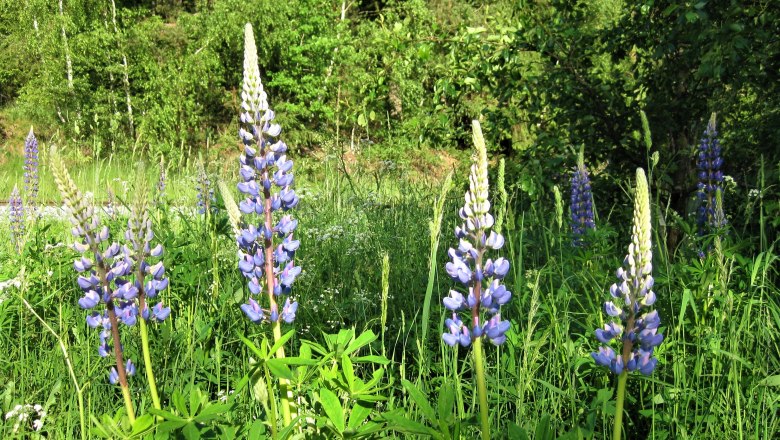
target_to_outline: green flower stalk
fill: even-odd
[[[146,187],[141,176],[135,189],[135,198],[125,236],[130,245],[124,247],[124,253],[132,265],[135,278],[135,286],[138,291],[137,301],[139,310],[142,318],[139,322],[145,371],[149,385],[153,405],[155,409],[162,410],[152,366],[147,325],[147,321],[151,319],[160,322],[164,321],[169,315],[171,311],[170,307],[164,307],[162,302],[158,302],[154,307],[150,306],[149,299],[157,296],[159,292],[167,288],[169,280],[164,277],[165,269],[161,260],[152,265],[150,259],[162,257],[163,247],[160,243],[152,249],[151,241],[154,237],[148,210]],[[142,168],[137,175],[144,176]]]

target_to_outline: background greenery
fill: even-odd
[[[659,306],[667,339],[658,350],[659,366],[653,377],[629,381],[627,434],[643,438],[775,438],[780,431],[780,306],[775,248],[780,217],[780,90],[780,8],[771,1],[492,1],[180,1],[0,0],[0,196],[22,182],[23,140],[32,124],[42,145],[42,199],[58,204],[44,150],[54,142],[64,151],[79,186],[103,202],[107,188],[126,201],[135,161],[147,160],[147,180],[154,182],[161,157],[169,170],[168,203],[155,212],[155,230],[166,246],[174,318],[152,330],[154,358],[165,406],[177,391],[191,395],[197,385],[211,402],[238,388],[231,408],[220,420],[197,425],[227,439],[266,414],[253,393],[238,385],[250,371],[247,348],[236,335],[259,341],[266,329],[248,324],[237,307],[245,296],[226,219],[222,211],[207,221],[193,216],[195,159],[202,154],[212,175],[235,182],[244,22],[254,24],[264,84],[296,163],[303,273],[294,290],[301,305],[291,352],[305,349],[304,339],[327,345],[325,334],[352,327],[383,335],[361,352],[388,356],[382,395],[368,419],[383,425],[382,435],[402,436],[394,410],[432,430],[438,426],[401,380],[410,380],[434,401],[452,389],[456,400],[447,423],[463,420],[463,437],[474,437],[470,358],[464,350],[441,349],[441,300],[452,284],[435,273],[430,323],[422,323],[422,300],[428,280],[429,224],[444,175],[454,168],[456,185],[447,198],[436,266],[442,268],[464,188],[472,118],[482,119],[492,158],[506,157],[509,201],[505,222],[514,298],[504,313],[514,324],[506,346],[488,351],[489,391],[495,435],[516,438],[521,427],[537,438],[606,438],[614,410],[613,379],[590,360],[601,305],[628,243],[631,175],[637,166],[649,169],[655,151],[660,159],[651,172]],[[27,287],[0,292],[0,407],[4,414],[19,403],[47,404],[46,436],[66,439],[79,429],[75,398],[56,342],[20,303],[21,294],[67,343],[85,386],[89,412],[97,417],[118,409],[119,393],[104,380],[108,365],[96,356],[97,336],[84,325],[72,264],[67,227],[48,217],[33,228],[24,254],[17,255],[6,240],[0,246],[0,281],[14,278],[24,266]],[[693,235],[694,151],[711,112],[717,112],[728,184],[723,200],[730,224],[721,249],[700,260]],[[565,191],[581,144],[591,171],[599,226],[588,249],[572,252],[565,222],[558,224],[551,188],[557,184]],[[321,414],[319,387],[335,389],[326,373],[297,385],[314,413]],[[382,257],[389,254],[387,327],[381,326]],[[648,115],[654,143],[648,152],[640,139],[642,108]],[[136,404],[146,407],[144,377],[133,377]],[[355,370],[366,381],[380,366],[369,364]],[[13,438],[11,422],[2,419],[0,438]],[[348,414],[354,403],[342,386],[339,395]],[[137,359],[138,342],[127,340],[127,351]],[[117,235],[125,223],[120,215],[111,225]]]

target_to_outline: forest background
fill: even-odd
[[[257,31],[261,72],[289,142],[304,156],[332,150],[369,159],[373,167],[416,169],[424,176],[449,167],[469,145],[469,120],[482,118],[490,149],[509,158],[509,180],[533,200],[548,191],[574,164],[577,150],[584,145],[586,159],[605,182],[647,163],[640,140],[640,110],[646,111],[660,163],[655,176],[663,199],[678,213],[688,213],[695,188],[694,150],[711,112],[717,112],[727,159],[723,173],[733,177],[740,191],[755,183],[761,155],[769,173],[775,173],[780,155],[776,142],[780,129],[780,9],[770,1],[640,1],[600,0],[574,1],[342,1],[250,2],[234,0],[160,1],[25,0],[0,2],[0,140],[16,138],[4,148],[4,159],[21,154],[22,140],[32,123],[43,140],[57,136],[78,145],[80,158],[130,155],[151,158],[164,157],[176,164],[201,151],[209,163],[221,155],[234,156],[242,51],[241,26],[249,20]],[[613,191],[599,195],[612,199]]]

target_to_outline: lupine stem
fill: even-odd
[[[265,253],[265,275],[267,290],[269,298],[269,306],[271,310],[276,309],[278,312],[278,305],[275,300],[274,291],[274,285],[275,275],[273,269],[273,235],[266,237],[264,241]],[[292,416],[295,412],[294,408],[290,401],[289,380],[279,377],[280,391],[280,396],[284,425],[289,426],[292,420]],[[272,219],[271,198],[270,189],[264,189],[264,221],[266,230],[271,231],[273,226]],[[275,343],[281,338],[280,317],[277,317],[277,320],[273,322],[273,334]],[[285,354],[283,345],[276,350],[276,357],[279,359],[285,358]],[[268,171],[267,168],[263,171],[263,180],[268,179]]]
[[[132,402],[124,363],[121,350],[121,343],[119,335],[117,318],[113,303],[113,301],[108,301],[107,306],[108,314],[111,325],[111,331],[113,342],[113,349],[117,365],[116,367],[127,413],[129,419],[131,424],[135,423],[135,413]],[[105,275],[101,274],[101,278],[105,279]]]
[[[114,300],[110,299],[106,302],[106,307],[111,328],[114,356],[117,364],[116,367],[120,385],[123,395],[127,414],[131,424],[135,422],[135,413],[130,395],[129,388],[122,352],[122,348],[118,327],[118,321],[113,301]],[[91,245],[93,254],[95,255],[96,267],[103,290],[104,296],[109,296],[110,289],[105,263],[102,259],[96,243],[95,238],[87,234],[87,242]]]
[[[147,328],[145,320],[143,317],[139,320],[140,327],[140,331],[145,370],[154,409],[161,410],[161,405],[156,385],[155,377],[153,372],[149,346],[149,341]]]
[[[474,367],[476,376],[479,405],[481,430],[481,436],[482,440],[490,440],[490,426],[488,408],[487,393],[484,366],[483,361],[482,338],[478,337],[474,339],[473,346]]]
[[[626,369],[619,375],[616,402],[616,410],[613,429],[613,440],[621,440],[622,436],[622,424],[623,410],[628,373]]]

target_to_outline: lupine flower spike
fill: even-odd
[[[602,345],[597,352],[591,354],[597,364],[606,367],[613,373],[619,376],[614,438],[619,440],[622,418],[622,410],[626,382],[628,373],[634,371],[650,376],[657,364],[657,360],[653,355],[654,348],[663,341],[663,335],[659,333],[660,319],[657,311],[650,309],[657,299],[653,290],[650,204],[648,186],[644,171],[640,167],[636,173],[636,188],[633,219],[632,238],[622,267],[617,270],[618,282],[611,286],[610,293],[613,299],[604,304],[605,313],[612,319],[603,328],[595,330],[595,336]]]
[[[698,171],[697,196],[698,201],[697,222],[699,234],[703,235],[726,225],[726,220],[722,210],[722,203],[719,213],[717,199],[722,196],[724,175],[721,170],[723,162],[716,124],[716,114],[713,113],[699,145],[696,162]]]
[[[37,202],[39,187],[39,173],[38,142],[31,127],[30,131],[26,139],[25,146],[24,180],[25,186],[25,199],[30,218],[36,218]]]
[[[583,151],[580,151],[577,166],[572,173],[571,182],[571,224],[573,240],[573,245],[577,247],[585,245],[584,238],[586,231],[595,229],[595,225],[593,209],[593,201],[588,170],[584,163],[584,156]]]
[[[196,187],[197,195],[197,205],[199,214],[204,214],[212,211],[215,200],[215,196],[213,188],[201,158],[199,158],[197,164],[197,183]]]
[[[165,201],[165,193],[166,189],[167,173],[166,169],[164,156],[161,156],[160,160],[159,169],[159,176],[154,197],[154,204],[158,207],[163,205]]]
[[[134,285],[138,292],[138,309],[141,315],[140,326],[144,364],[154,407],[159,410],[161,407],[151,362],[148,333],[146,322],[151,319],[160,322],[164,321],[169,315],[171,311],[170,307],[164,307],[162,300],[152,307],[149,300],[156,298],[159,293],[167,288],[169,280],[165,276],[165,269],[162,261],[153,262],[150,260],[160,258],[163,252],[162,243],[152,247],[151,243],[154,238],[148,211],[146,188],[141,177],[138,182],[136,190],[136,196],[128,223],[128,228],[125,233],[125,237],[129,245],[123,248],[124,253],[133,266],[135,277]],[[138,175],[142,177],[144,173],[140,171]]]
[[[75,270],[81,274],[78,278],[78,283],[85,295],[77,303],[84,309],[95,309],[101,302],[103,311],[94,311],[86,317],[87,324],[93,328],[101,327],[99,353],[103,357],[107,357],[112,351],[116,363],[109,375],[109,380],[120,385],[124,398],[127,415],[133,423],[135,417],[126,376],[134,374],[135,369],[130,361],[124,362],[118,326],[120,321],[126,325],[132,325],[136,323],[137,309],[134,301],[138,294],[138,290],[133,283],[125,278],[131,271],[131,262],[121,253],[119,243],[111,242],[108,226],[101,227],[95,209],[80,192],[73,181],[58,154],[53,146],[50,155],[55,182],[62,196],[66,212],[73,226],[72,233],[77,240],[72,247],[83,255],[73,263]]]
[[[501,319],[500,307],[509,301],[511,293],[501,282],[509,270],[509,261],[501,257],[484,259],[488,250],[499,250],[504,244],[503,236],[490,229],[494,226],[494,219],[489,211],[491,205],[488,196],[488,167],[486,147],[479,122],[473,120],[473,138],[476,149],[469,177],[469,189],[465,195],[465,203],[458,213],[463,223],[454,230],[459,242],[458,249],[450,248],[448,252],[451,259],[444,267],[451,278],[462,285],[463,291],[451,290],[449,296],[443,299],[443,304],[453,314],[445,322],[445,331],[441,337],[450,347],[459,344],[464,347],[474,344],[473,350],[481,414],[482,438],[489,439],[489,429],[486,386],[482,361],[482,339],[486,338],[495,345],[501,345],[506,339],[506,333],[510,326],[510,321]],[[461,312],[466,316],[465,321],[461,319]]]
[[[290,295],[293,283],[301,271],[301,267],[294,264],[294,256],[300,242],[292,235],[298,223],[287,212],[298,204],[298,198],[293,189],[292,161],[286,157],[287,145],[279,139],[281,127],[273,121],[275,116],[274,111],[270,109],[260,77],[255,42],[251,24],[245,26],[245,52],[239,136],[243,146],[243,152],[240,157],[240,173],[242,182],[237,185],[239,191],[246,196],[239,204],[240,211],[255,220],[246,220],[246,224],[237,240],[239,247],[239,268],[248,281],[248,286],[251,296],[241,309],[252,322],[259,323],[267,320],[272,324],[275,341],[281,337],[279,321],[293,323],[299,304],[287,297],[280,306],[281,297]],[[285,425],[292,421],[285,380],[282,385],[282,406]],[[267,297],[267,306],[262,306],[259,296],[263,291]],[[277,353],[277,357],[284,357],[283,346]]]
[[[25,228],[25,220],[24,208],[21,196],[17,186],[14,186],[14,188],[9,199],[9,209],[11,241],[16,252],[21,253],[24,244]]]

